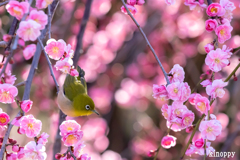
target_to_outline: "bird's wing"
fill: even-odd
[[[63,90],[64,88],[64,93],[67,98],[69,98],[69,100],[73,101],[74,97],[75,97],[80,94],[85,94],[83,93],[87,94],[87,87],[86,82],[84,78],[85,77],[76,77],[69,75],[67,75],[64,83]]]

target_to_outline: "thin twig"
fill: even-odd
[[[180,159],[182,160],[184,157],[185,153],[187,150],[190,144],[191,143],[194,136],[200,124],[200,123],[205,116],[205,115],[204,113],[198,121],[194,129],[188,142],[185,148],[184,149],[183,153]]]
[[[41,47],[42,47],[43,52],[47,60],[48,64],[51,74],[52,77],[56,86],[57,91],[57,95],[59,91],[59,86],[57,82],[56,78],[53,72],[52,65],[46,52],[44,49],[44,47],[42,42],[38,37],[38,42],[39,42]]]
[[[68,146],[68,151],[74,160],[78,160],[77,159],[73,153],[70,146],[69,148]]]
[[[15,87],[17,87],[24,86],[26,83],[26,81],[22,81],[24,82],[21,82],[15,85]]]
[[[235,68],[226,79],[224,82],[225,82],[229,81],[232,76],[233,76],[240,66],[240,62]]]
[[[50,4],[48,7],[48,38],[51,39],[51,15]]]
[[[6,2],[1,2],[0,5],[0,7],[4,5],[9,3],[9,1],[4,1]]]
[[[77,44],[76,46],[74,55],[73,60],[73,64],[75,67],[76,69],[77,65],[77,64],[81,54],[82,45],[82,41],[84,34],[85,30],[89,17],[91,8],[92,0],[87,0],[85,7],[85,9],[82,21],[81,22],[80,29],[79,27],[79,32],[77,36]]]
[[[207,0],[209,6],[212,2],[212,0]]]
[[[161,61],[159,59],[150,43],[141,27],[140,26],[139,24],[130,12],[125,3],[124,0],[121,0],[128,14],[134,22],[138,28],[144,38],[150,49],[154,55],[154,56],[156,59],[164,75],[167,82],[167,85],[171,83],[170,82],[168,78],[168,76],[163,66],[162,65]]]
[[[41,48],[40,44],[38,42],[37,47],[36,52],[35,52],[32,63],[29,74],[28,75],[28,79],[27,77],[24,93],[22,100],[26,100],[29,99],[30,95],[31,86],[33,78],[35,72],[35,68],[37,68],[38,64],[42,49]],[[3,159],[6,147],[7,141],[9,137],[11,130],[13,126],[11,123],[10,123],[5,134],[2,144],[0,154],[0,160],[2,160]],[[60,0],[54,0],[54,1],[51,5],[51,10],[54,11],[58,5],[59,1]],[[47,32],[47,28],[45,26],[45,29],[41,32],[40,39],[42,40],[45,36]],[[21,115],[21,111],[20,110],[16,117],[20,116]],[[54,13],[53,11],[52,13]]]

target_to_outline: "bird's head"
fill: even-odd
[[[89,114],[96,113],[98,116],[99,114],[95,109],[95,105],[92,99],[86,94],[81,94],[77,96],[76,96],[73,101],[73,106],[75,111],[78,116],[91,115]]]

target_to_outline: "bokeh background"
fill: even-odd
[[[93,160],[145,160],[152,159],[147,156],[149,150],[155,150],[166,131],[166,121],[161,114],[160,108],[165,102],[152,98],[152,84],[166,84],[161,70],[137,28],[128,15],[123,14],[120,10],[122,4],[120,0],[93,0],[90,18],[84,35],[82,53],[78,64],[85,70],[89,93],[93,99],[101,116],[93,115],[86,117],[74,118],[82,127],[84,134],[83,139],[86,145],[83,152],[91,155]],[[177,0],[175,5],[167,6],[164,0],[147,0],[143,6],[137,6],[138,11],[135,17],[145,32],[162,63],[168,73],[174,64],[180,64],[185,70],[185,80],[193,88],[198,83],[200,75],[208,70],[204,62],[205,56],[204,45],[211,42],[216,38],[214,33],[205,32],[205,21],[207,17],[204,11],[198,10],[190,11],[188,7],[184,5],[182,0]],[[52,159],[52,149],[57,128],[59,111],[56,101],[56,90],[45,58],[42,53],[37,71],[33,80],[31,91],[31,99],[33,103],[33,107],[29,114],[33,114],[43,122],[43,131],[50,135],[47,146],[48,160]],[[233,160],[240,160],[240,77],[238,81],[231,80],[227,87],[225,96],[214,103],[211,110],[221,122],[223,127],[222,133],[211,145],[218,151],[227,151],[236,152]],[[61,0],[52,23],[52,37],[56,39],[63,39],[75,48],[76,38],[83,15],[85,4],[85,0]],[[180,154],[190,135],[184,131],[169,133],[177,138],[177,145],[169,150],[161,149],[157,158],[164,160],[172,160],[179,159]],[[17,79],[16,83],[26,80],[32,60],[26,61],[23,57],[21,47],[14,55],[14,64],[8,66],[8,70],[12,70]],[[232,38],[225,43],[230,47],[235,48],[240,46],[240,1],[232,0],[237,8],[233,11],[232,25],[234,29],[232,33]],[[6,11],[4,7],[0,7],[0,39],[8,32],[13,18]],[[225,79],[239,62],[239,55],[232,55],[231,64],[214,76]],[[10,137],[17,140],[20,144],[24,145],[30,140],[26,136],[17,134],[17,128],[13,127]],[[0,107],[10,115],[12,120],[19,110],[15,104],[9,105],[0,104]],[[65,75],[54,69],[54,73],[60,85],[64,82]],[[193,106],[186,104],[196,115],[195,123],[200,116]],[[206,96],[204,87],[199,86],[196,91]],[[23,96],[24,85],[19,90],[19,99]],[[195,154],[191,159],[203,159]],[[62,148],[62,154],[67,149]],[[56,61],[52,61],[53,66]],[[3,54],[3,48],[0,53]]]

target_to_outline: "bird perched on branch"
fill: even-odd
[[[64,84],[60,89],[60,91],[57,98],[58,105],[62,112],[68,116],[73,117],[89,115],[93,113],[99,114],[95,109],[95,105],[92,99],[88,96],[87,91],[87,87],[86,82],[84,78],[85,72],[78,66],[77,71],[78,69],[79,75],[77,78],[68,74],[65,79]]]

